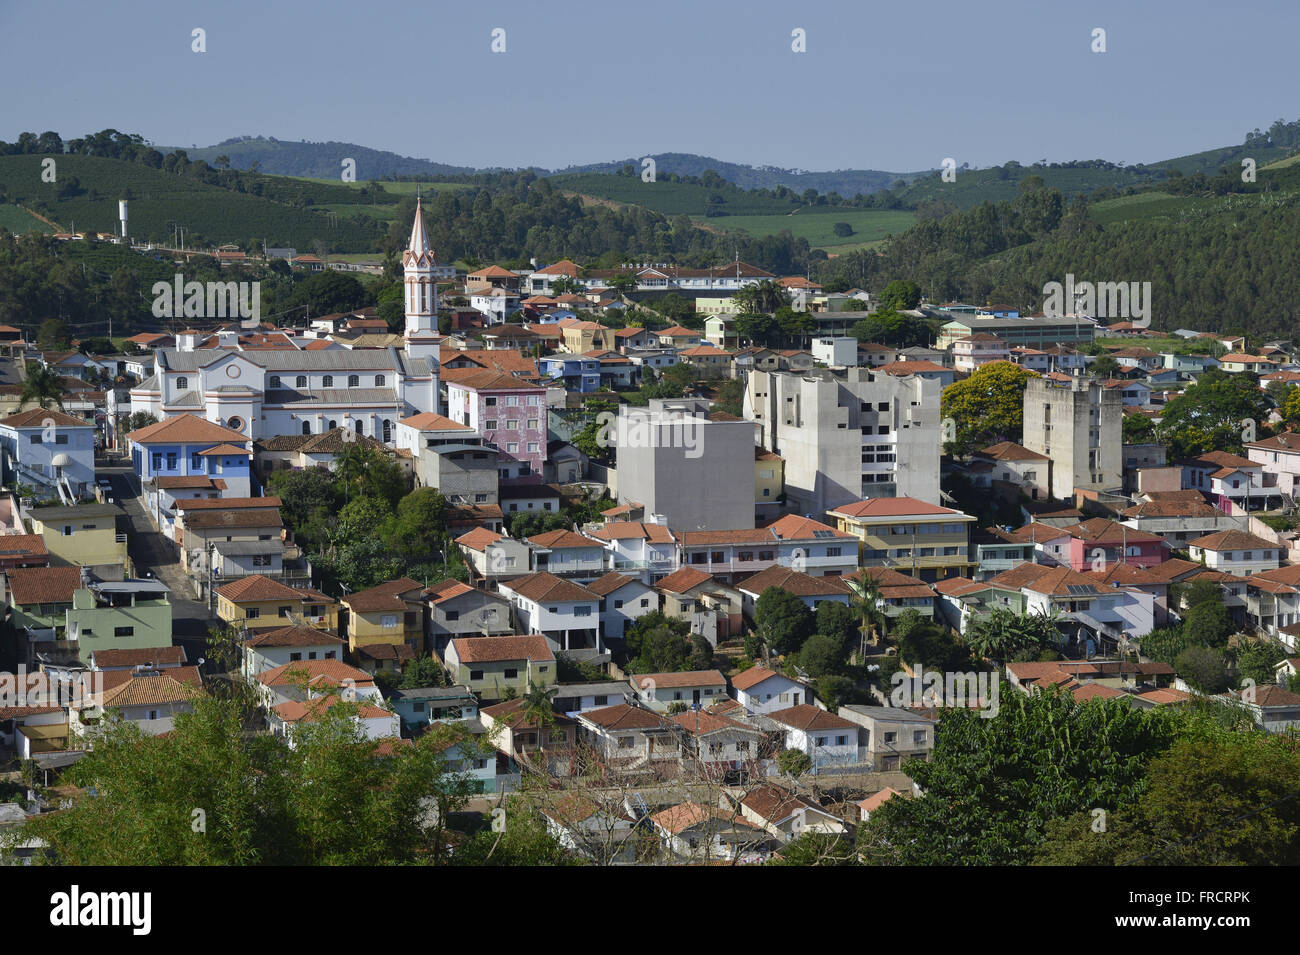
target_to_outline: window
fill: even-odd
[[[588,604],[583,606],[574,607],[574,615],[578,617],[585,617],[591,615],[592,609]]]
[[[114,636],[119,637],[126,637],[134,635],[134,626],[122,626],[114,628]]]
[[[380,388],[385,386],[386,379],[384,375],[376,375],[374,380],[375,382],[375,387]]]
[[[281,378],[277,375],[273,375],[269,377],[268,387],[272,389],[277,389],[281,387]]]
[[[922,730],[914,731],[914,745],[924,745],[926,742],[926,731]]]
[[[175,470],[178,462],[178,453],[174,452],[167,452],[167,470]]]
[[[535,453],[539,451],[539,442],[528,442],[528,452]]]
[[[497,419],[486,419],[484,423],[485,430],[492,431],[497,429]]]
[[[393,629],[397,627],[397,614],[384,614],[381,618],[381,626],[386,629]]]
[[[449,621],[458,621],[461,612],[454,610],[450,610],[446,612],[446,619]]]
[[[594,706],[604,706],[608,705],[608,695],[600,695],[593,697]]]
[[[332,375],[324,375],[322,381],[322,388],[332,388],[334,383]]]
[[[302,661],[302,652],[290,652],[290,661],[293,662]]]
[[[649,598],[642,598],[639,605],[643,608],[647,608],[649,605]]]
[[[517,668],[508,668],[504,670],[504,677],[507,679],[516,679],[518,676],[518,672]]]
[[[304,389],[308,387],[308,380],[306,376],[300,375],[296,377],[295,384],[295,388]]]
[[[484,398],[484,407],[495,407],[497,404],[497,398],[494,396],[488,396]]]
[[[302,423],[302,435],[311,435],[311,426],[310,421],[304,420]]]
[[[815,738],[815,745],[819,747],[826,745],[827,737],[823,736],[819,736]]]
[[[529,418],[531,419],[527,419],[526,424],[527,429],[532,430],[536,430],[538,427],[538,419],[534,418]]]
[[[359,419],[355,421],[355,433],[364,436],[365,432],[364,422]]]
[[[519,423],[517,419],[507,419],[506,426],[507,430],[518,430]]]
[[[846,745],[847,741],[847,736],[843,735],[836,736],[836,741],[835,745],[840,746]]]
[[[272,565],[271,555],[254,555],[252,559],[252,566],[263,567],[268,567]]]
[[[349,388],[354,388],[359,386],[359,375],[349,375],[347,380],[347,384]]]
[[[897,732],[884,732],[884,742],[888,744],[892,744],[896,742],[897,738]]]
[[[481,670],[471,670],[469,674],[469,679],[473,681],[481,681],[485,673]]]
[[[245,612],[245,619],[256,619],[260,617],[260,608],[248,608]]]
[[[286,618],[290,615],[292,608],[289,606],[279,606],[277,612],[278,616],[282,618]]]
[[[836,546],[834,547],[828,547],[826,554],[829,557],[840,557],[842,551],[841,547]]]
[[[73,536],[73,529],[72,525],[64,525],[62,531],[63,536]]]

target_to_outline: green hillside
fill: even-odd
[[[51,233],[55,231],[51,226],[37,218],[15,204],[0,204],[0,231],[5,231],[15,234],[25,234],[32,231]]]
[[[381,179],[387,176],[444,175],[461,175],[473,173],[473,169],[408,157],[351,143],[333,142],[316,143],[278,140],[270,137],[240,137],[213,146],[184,149],[190,159],[204,161],[215,166],[218,157],[226,156],[234,169],[247,170],[256,161],[260,172],[286,176],[306,176],[337,180],[342,168],[342,159],[349,158],[355,161],[357,178],[361,180]]]
[[[259,176],[262,195],[242,193],[135,163],[96,157],[66,155],[58,157],[58,182],[42,183],[39,174],[41,156],[0,156],[0,190],[8,200],[36,209],[64,228],[93,229],[103,232],[118,232],[118,199],[129,199],[129,234],[146,241],[171,241],[176,223],[186,228],[187,244],[233,242],[244,246],[252,237],[272,245],[310,249],[316,241],[339,251],[367,251],[375,247],[387,228],[387,216],[368,215],[360,204],[353,215],[330,218],[310,206],[326,200],[361,202],[357,191],[342,183],[336,186]]]
[[[788,229],[795,238],[806,238],[812,248],[835,249],[842,246],[861,246],[904,231],[915,222],[915,213],[905,210],[870,210],[814,207],[810,209],[801,209],[792,214],[772,215],[732,216],[697,220],[697,224],[710,229],[726,232],[745,232],[752,236],[771,235]],[[847,236],[838,236],[834,230],[835,223],[849,223],[854,232]]]
[[[717,216],[785,214],[798,207],[798,203],[758,195],[728,184],[716,188],[670,181],[643,182],[639,176],[625,176],[594,173],[572,175],[555,175],[547,178],[555,187],[565,191],[626,204],[639,205],[665,215],[686,215],[703,218],[708,213],[710,196],[718,196],[722,202],[716,206]]]

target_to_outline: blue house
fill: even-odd
[[[600,373],[601,367],[599,359],[576,355],[559,354],[537,359],[539,375],[544,379],[549,378],[554,382],[562,382],[566,390],[587,394],[600,390]]]
[[[251,452],[246,446],[250,440],[241,433],[188,413],[133,431],[127,436],[130,444],[133,468],[148,496],[151,512],[166,534],[171,521],[176,500],[206,497],[245,498],[251,495]]]
[[[3,477],[7,482],[32,486],[38,498],[60,498],[59,483],[63,485],[62,496],[75,499],[92,494],[95,481],[94,464],[95,427],[92,423],[58,411],[35,408],[0,419],[0,444],[4,460]]]

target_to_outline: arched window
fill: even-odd
[[[188,389],[188,379],[185,377],[179,377],[176,381],[177,389],[183,391]]]
[[[301,375],[296,377],[295,387],[301,389],[307,388],[308,384],[308,380],[306,376]]]
[[[388,419],[384,419],[382,423],[382,439],[386,444],[392,441],[392,422]]]
[[[329,420],[328,425],[328,429],[331,430],[335,429],[337,426],[336,420]]]
[[[324,375],[322,382],[322,388],[332,388],[334,383],[332,375]]]
[[[232,416],[227,420],[226,425],[229,428],[236,431],[242,431],[244,424],[243,419],[237,416]]]
[[[376,375],[375,378],[375,387],[379,388],[385,386],[385,375]]]
[[[364,422],[360,419],[355,420],[355,430],[356,434],[360,435],[364,435],[365,432],[364,427]]]
[[[304,420],[302,423],[302,435],[311,435],[311,425],[309,420]]]
[[[281,381],[280,377],[276,375],[272,375],[269,379],[268,387],[272,389],[278,389],[281,385]]]
[[[348,378],[348,388],[354,388],[359,386],[359,375],[349,375]]]

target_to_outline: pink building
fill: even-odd
[[[1137,530],[1120,523],[1102,518],[1093,518],[1061,529],[1069,536],[1069,566],[1076,571],[1106,571],[1121,563],[1147,568],[1156,566],[1168,559],[1169,547],[1164,538],[1155,534]]]
[[[954,341],[951,347],[954,368],[959,371],[971,372],[983,365],[996,361],[1011,361],[1011,352],[1007,342],[989,333],[980,332]]]
[[[547,409],[544,388],[499,371],[463,369],[443,372],[447,390],[447,417],[480,433],[485,444],[497,448],[499,480],[503,484],[542,484],[547,445]]]

